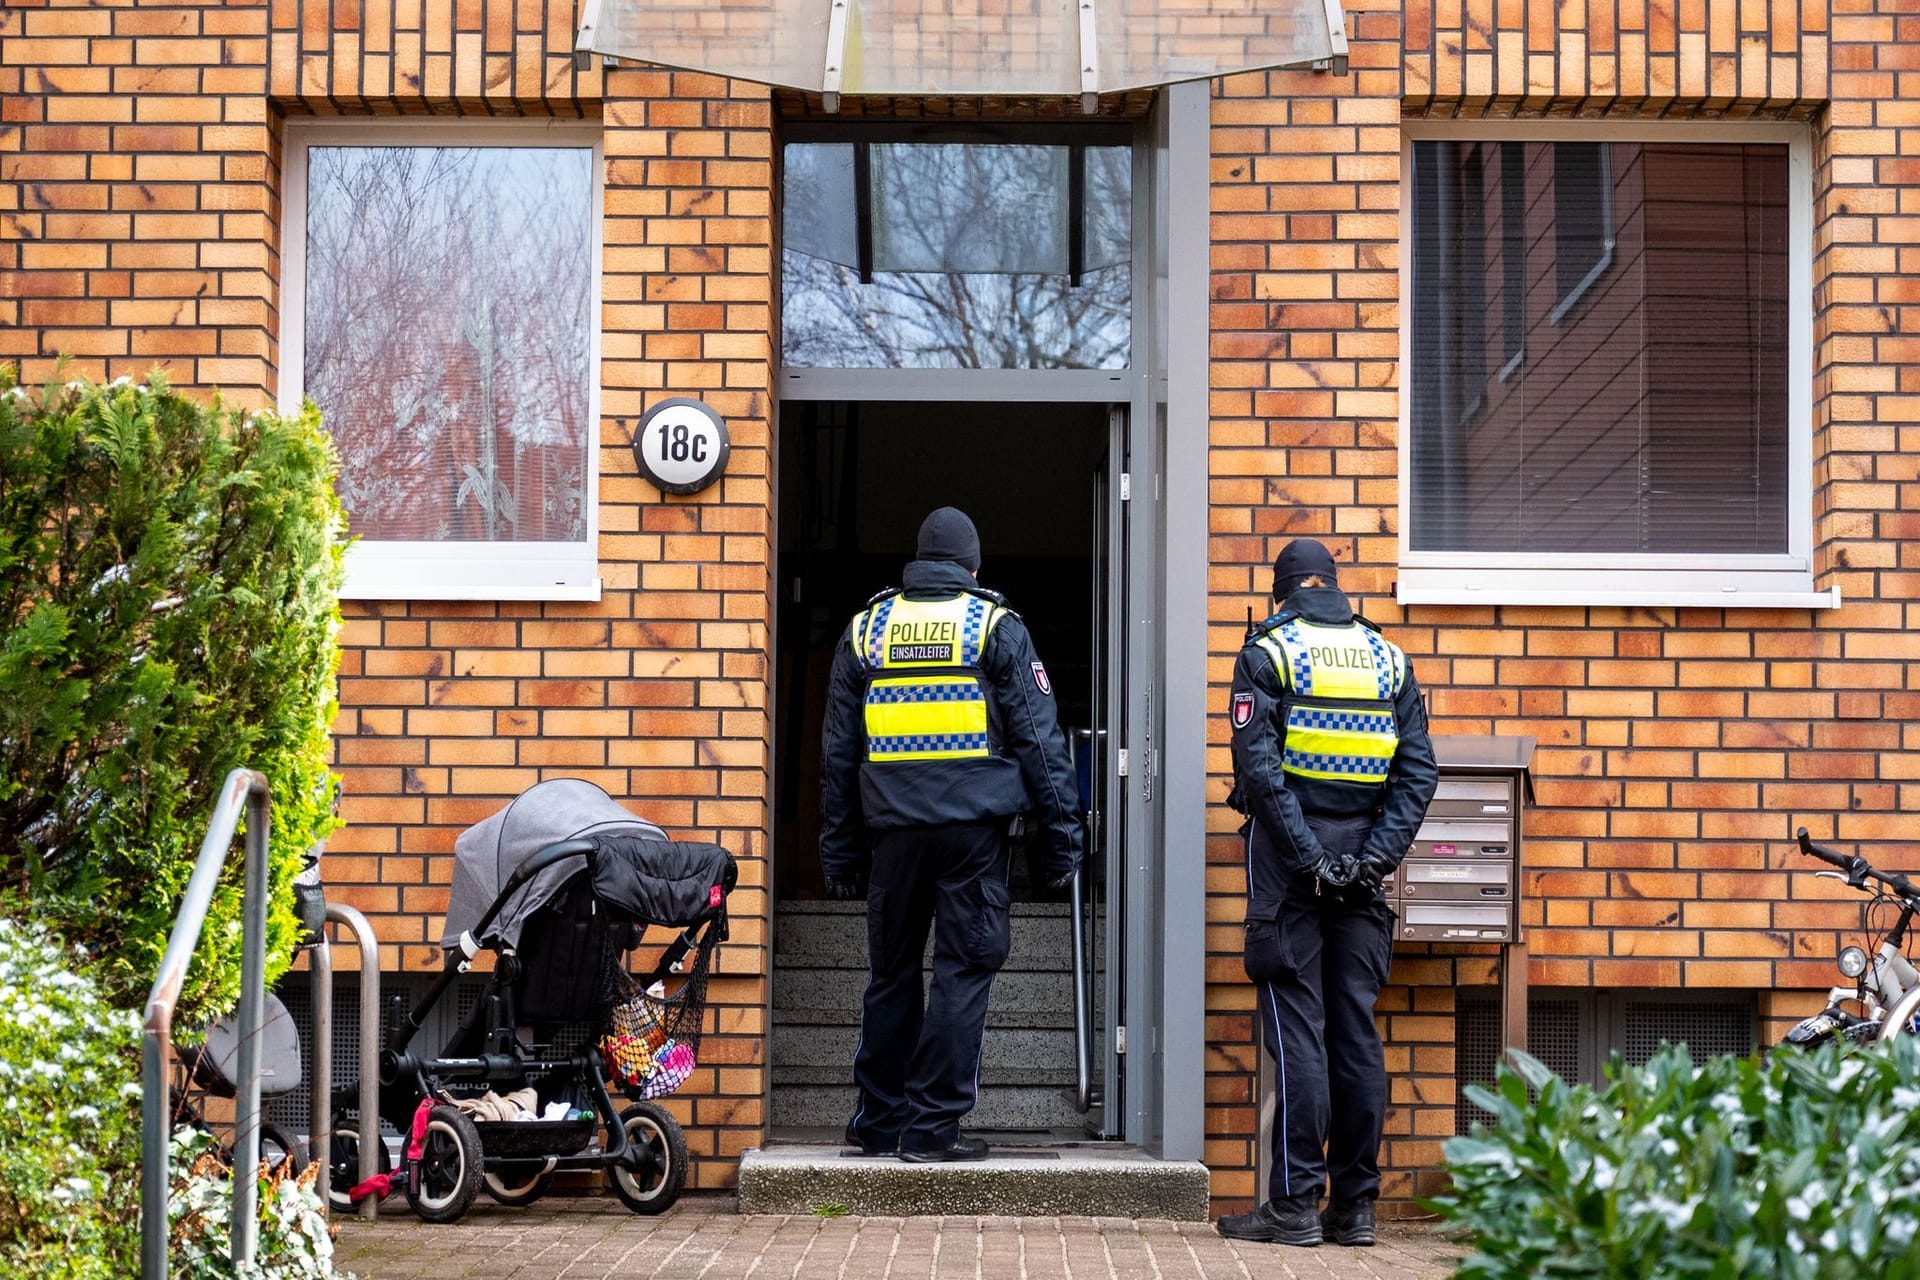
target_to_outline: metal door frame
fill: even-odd
[[[1118,733],[1109,742],[1127,750],[1127,777],[1118,776],[1119,751],[1109,751],[1106,783],[1118,809],[1106,818],[1115,840],[1108,901],[1105,1130],[1167,1158],[1199,1159],[1204,1143],[1206,566],[1210,87],[1204,83],[1174,86],[1159,96],[1150,118],[1134,122],[1133,309],[1129,368],[1112,370],[871,370],[779,369],[773,383],[778,400],[1103,403],[1116,409],[1115,434],[1124,445],[1127,497],[1115,497],[1118,548],[1110,568],[1109,597],[1125,607],[1111,612],[1107,666]]]

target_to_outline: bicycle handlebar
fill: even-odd
[[[1802,852],[1837,868],[1846,874],[1849,883],[1858,888],[1868,879],[1878,880],[1903,898],[1913,898],[1920,895],[1920,889],[1906,875],[1879,871],[1858,855],[1846,855],[1812,842],[1807,829],[1803,827],[1796,834]]]

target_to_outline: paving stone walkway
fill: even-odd
[[[1084,1218],[832,1218],[736,1215],[730,1198],[690,1198],[661,1218],[639,1218],[609,1199],[554,1198],[527,1209],[504,1209],[483,1200],[458,1224],[435,1227],[418,1222],[396,1197],[376,1225],[342,1219],[335,1261],[364,1280],[639,1280],[1068,1280],[1447,1280],[1460,1253],[1423,1226],[1388,1226],[1378,1247],[1301,1249],[1229,1242],[1204,1223]]]

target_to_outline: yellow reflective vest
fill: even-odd
[[[1268,655],[1288,694],[1282,771],[1306,777],[1367,784],[1384,783],[1399,742],[1393,704],[1405,681],[1407,668],[1404,652],[1358,620],[1342,625],[1315,624],[1295,615],[1284,614],[1252,638]]]
[[[869,764],[983,758],[994,754],[981,658],[985,645],[1006,609],[984,597],[965,593],[944,599],[915,600],[896,593],[879,598],[853,620],[851,640],[868,676],[863,708]]]

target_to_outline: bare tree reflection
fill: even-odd
[[[873,279],[863,285],[852,261],[849,146],[818,144],[787,147],[787,198],[782,353],[790,366],[865,368],[1112,368],[1128,364],[1131,299],[1130,251],[1131,173],[1127,148],[1093,148],[1088,152],[1086,273],[1077,287],[1069,279],[1066,147],[903,143],[873,147]]]
[[[309,151],[304,386],[324,411],[341,456],[341,492],[356,535],[379,540],[577,540],[584,537],[592,254],[591,151],[581,148],[314,147]]]

